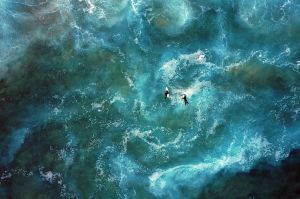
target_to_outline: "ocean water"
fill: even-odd
[[[1,0],[0,6],[0,198],[28,199],[65,198],[75,199],[112,198],[172,198],[201,198],[212,184],[220,199],[224,193],[233,197],[247,197],[252,190],[246,174],[238,185],[224,189],[231,180],[226,180],[226,173],[232,175],[249,172],[262,161],[276,168],[292,151],[300,146],[300,1],[294,0],[88,0]],[[275,190],[277,186],[267,180],[259,190],[260,180],[251,185],[258,186],[255,190],[258,197],[262,193],[263,198],[277,198],[265,189]],[[171,98],[166,100],[163,95],[166,86],[170,88]],[[190,102],[186,107],[179,97],[183,92]]]

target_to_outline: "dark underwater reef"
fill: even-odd
[[[282,161],[279,165],[273,165],[267,162],[260,162],[248,172],[242,172],[234,173],[224,170],[218,173],[212,180],[203,190],[199,198],[204,199],[240,199],[296,199],[300,198],[300,149],[296,149],[291,152],[287,158]]]

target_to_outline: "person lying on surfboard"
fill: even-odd
[[[184,100],[184,104],[186,105],[190,103],[188,101],[186,95],[187,94],[183,94],[179,97]]]
[[[165,99],[170,98],[170,93],[168,87],[166,87],[165,92]]]

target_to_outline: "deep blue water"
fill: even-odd
[[[129,0],[1,0],[0,6],[0,198],[28,199],[33,198],[191,198],[204,197],[203,192],[211,187],[222,193],[235,197],[236,190],[224,189],[230,181],[218,176],[246,173],[263,161],[275,168],[291,151],[300,147],[300,1],[296,0]],[[248,180],[241,180],[239,194],[247,194],[252,191],[243,188],[249,185]],[[277,185],[264,183],[263,198],[275,198],[265,193],[265,189],[275,190]],[[179,97],[181,93],[186,93],[189,103],[186,107]],[[170,88],[171,99],[164,99],[165,86]],[[260,180],[251,183],[259,187]],[[251,179],[251,173],[244,178]],[[257,187],[256,194],[260,194]]]

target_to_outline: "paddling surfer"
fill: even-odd
[[[184,100],[184,104],[186,105],[190,103],[188,102],[186,94],[183,94],[179,97]]]

